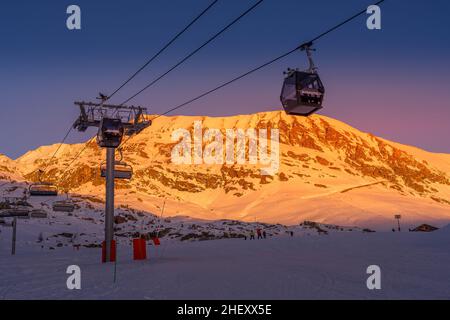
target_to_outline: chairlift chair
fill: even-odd
[[[0,212],[0,218],[11,217],[15,217],[24,219],[28,219],[30,216],[30,210],[26,208],[13,208],[11,209],[7,209]]]
[[[51,183],[47,182],[37,182],[39,183],[34,183],[29,186],[29,192],[30,196],[56,196],[58,195],[58,191],[56,186]]]
[[[3,197],[2,203],[3,205],[0,211],[0,217],[16,217],[22,219],[29,219],[30,209],[26,207],[30,206],[23,197]]]
[[[115,161],[114,166],[114,178],[117,179],[124,179],[129,180],[131,179],[133,174],[133,170],[132,166],[123,161],[123,154],[121,148],[119,148],[118,151],[120,155],[120,156],[119,160]],[[106,162],[102,162],[100,166],[101,177],[105,178],[106,176],[107,167]]]
[[[75,210],[75,206],[73,202],[70,200],[63,200],[59,201],[54,201],[52,207],[53,211],[58,212],[68,212],[70,213],[74,211]]]
[[[27,209],[27,204],[25,200],[23,198],[11,197],[6,197],[8,198],[4,198],[4,203],[8,205],[6,209],[5,209],[0,212],[0,217],[15,217],[22,218],[26,219],[29,218],[30,209],[28,207]]]
[[[20,219],[30,219],[30,210],[26,208],[15,208],[17,209],[12,209],[12,213]]]
[[[142,131],[148,127],[152,125],[152,120],[145,118],[145,117],[141,108],[139,106],[139,110],[135,116],[133,126],[132,126],[127,129],[127,135],[139,134]]]
[[[33,218],[47,218],[47,216],[48,216],[46,211],[42,209],[35,209],[30,212],[30,217]]]
[[[26,199],[23,197],[14,197],[8,196],[10,197],[3,197],[1,202],[7,205],[12,206],[26,206]]]
[[[132,166],[127,164],[126,162],[120,161],[115,161],[114,168],[114,178],[117,179],[122,179],[129,180],[132,178],[133,172]],[[106,162],[102,162],[100,169],[101,173],[101,177],[105,178],[107,169]]]
[[[280,98],[281,102],[286,113],[292,115],[308,116],[316,112],[321,109],[325,91],[323,84],[321,81],[316,68],[312,59],[312,43],[308,43],[301,46],[301,50],[305,50],[309,61],[309,69],[305,71],[300,71],[296,69],[288,69],[284,81]]]

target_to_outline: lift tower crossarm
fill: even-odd
[[[141,110],[145,111],[148,109],[143,107],[137,106],[129,106],[121,105],[107,104],[91,102],[79,101],[75,101],[74,105],[93,107],[101,107],[113,109],[122,109],[137,110]]]
[[[88,127],[99,127],[103,118],[107,118],[120,119],[126,135],[131,135],[139,132],[151,125],[151,121],[146,118],[147,108],[139,106],[129,106],[109,104],[80,101],[76,101],[74,104],[80,108],[80,115],[73,125],[74,129],[82,132],[86,131]]]

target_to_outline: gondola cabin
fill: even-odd
[[[35,183],[31,185],[30,184],[29,191],[30,196],[56,196],[58,195],[58,191],[56,186],[50,183],[46,182],[38,182],[40,183]]]
[[[105,117],[101,121],[97,135],[97,142],[100,147],[111,148],[117,148],[120,144],[122,140],[124,133],[124,128],[122,123],[120,119],[110,118]]]
[[[290,115],[308,116],[316,112],[321,109],[325,90],[318,74],[313,72],[309,72],[293,70],[288,70],[285,77],[280,98],[281,102],[286,113]]]

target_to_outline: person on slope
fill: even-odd
[[[254,240],[255,238],[255,234],[253,230],[250,232],[250,240]]]
[[[262,239],[262,235],[261,230],[260,228],[257,228],[257,233],[258,239]]]

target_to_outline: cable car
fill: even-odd
[[[316,112],[321,109],[325,91],[324,86],[317,72],[317,70],[312,59],[312,43],[307,43],[299,47],[303,50],[306,51],[309,62],[309,69],[304,71],[289,69],[285,73],[286,77],[285,77],[280,98],[281,102],[286,113],[291,115],[308,116]]]
[[[100,147],[113,148],[117,148],[120,144],[122,140],[124,133],[124,129],[121,119],[109,118],[103,117],[100,123],[99,128],[97,135],[97,142]]]
[[[32,184],[29,187],[29,192],[30,196],[57,196],[58,194],[57,187],[51,183],[47,182],[40,182]]]
[[[54,201],[52,207],[53,211],[58,212],[68,212],[70,213],[74,211],[75,210],[75,206],[73,202],[70,200],[63,200],[59,201]]]

